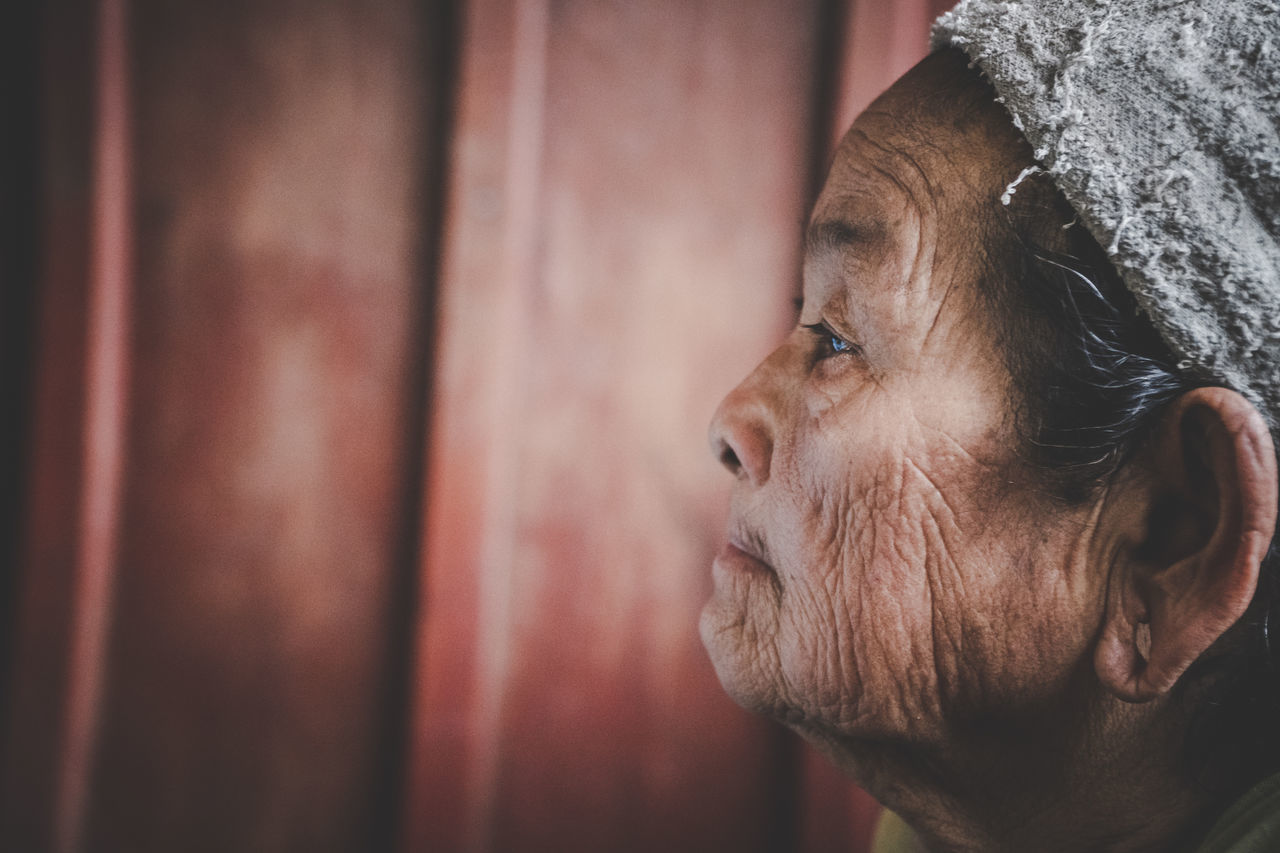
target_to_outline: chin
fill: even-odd
[[[700,636],[723,690],[738,705],[749,711],[770,716],[780,717],[778,704],[761,682],[761,674],[756,657],[751,652],[752,645],[745,642],[742,615],[725,613],[722,605],[714,596],[704,607],[699,622]]]

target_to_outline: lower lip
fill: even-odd
[[[774,571],[769,565],[747,553],[731,543],[726,543],[717,554],[713,563],[713,572],[721,572],[739,574],[756,574],[775,575]]]

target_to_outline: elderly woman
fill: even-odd
[[[1280,850],[1280,648],[1278,558],[1268,556],[1277,518],[1277,466],[1272,434],[1280,419],[1280,17],[1275,2],[1088,2],[968,0],[935,27],[935,51],[857,119],[839,149],[808,226],[800,317],[794,332],[723,402],[711,426],[712,447],[736,479],[726,545],[713,564],[714,592],[702,615],[702,634],[724,688],[743,706],[777,717],[805,737],[914,828],[925,849],[997,851]]]

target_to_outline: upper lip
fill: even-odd
[[[760,562],[772,568],[772,564],[765,547],[763,538],[746,526],[731,522],[729,528],[728,541],[734,547]]]

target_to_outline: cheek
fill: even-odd
[[[1089,634],[1101,615],[1088,609],[1102,597],[1077,556],[1081,520],[1029,511],[1033,499],[993,493],[991,484],[1008,480],[926,429],[875,430],[876,438],[853,448],[815,440],[808,454],[797,444],[794,468],[787,470],[789,500],[779,558],[781,582],[772,646],[781,683],[788,686],[793,713],[845,733],[903,736],[924,740],[944,739],[950,722],[1018,701],[1034,701],[1059,689],[1088,650]]]
[[[889,736],[940,742],[952,722],[1019,697],[1041,694],[1066,675],[1088,641],[1088,617],[1075,606],[1097,592],[1064,568],[1073,537],[1045,531],[1045,514],[999,509],[1028,503],[991,492],[991,483],[1008,483],[1007,477],[969,455],[935,428],[925,428],[907,414],[867,406],[855,423],[828,427],[825,417],[811,417],[777,446],[777,467],[766,488],[737,507],[767,538],[778,576],[750,575],[717,576],[715,594],[703,614],[703,635],[725,689],[743,706],[779,717],[802,729],[866,737]]]
[[[785,529],[792,532],[779,543],[786,558],[779,558],[782,579],[776,645],[782,679],[798,697],[800,714],[841,730],[872,734],[903,733],[939,719],[939,658],[938,581],[954,573],[954,526],[940,494],[910,459],[923,453],[920,448],[886,443],[858,447],[856,453],[838,453],[817,442],[811,455],[797,453]]]

